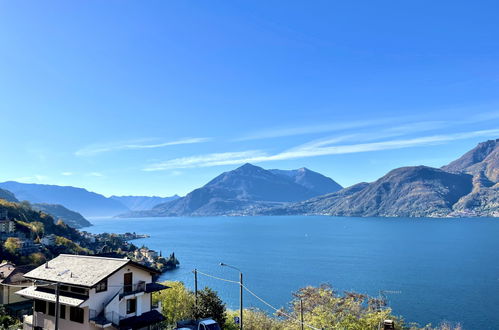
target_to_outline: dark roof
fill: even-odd
[[[36,267],[32,265],[24,265],[22,266],[15,266],[15,268],[7,277],[0,281],[3,284],[17,284],[27,282],[31,281],[30,280],[24,277],[24,274],[34,269]]]
[[[119,330],[136,329],[144,327],[164,321],[165,317],[161,313],[156,310],[152,310],[139,316],[134,316],[120,321]]]
[[[156,292],[159,291],[164,290],[170,288],[170,287],[163,285],[159,283],[154,282],[152,283],[148,283],[146,284],[146,288],[145,292],[148,293]]]

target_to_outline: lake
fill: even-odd
[[[349,290],[377,296],[384,291],[395,314],[401,315],[408,321],[437,324],[444,320],[459,322],[467,329],[499,329],[499,219],[422,219],[400,218],[360,218],[305,216],[261,217],[151,218],[91,219],[94,226],[83,229],[93,233],[110,232],[120,233],[131,232],[150,234],[150,238],[132,241],[137,246],[144,244],[167,255],[174,251],[181,264],[179,269],[163,274],[159,280],[180,280],[192,289],[194,280],[192,269],[232,280],[238,280],[238,271],[218,265],[222,262],[241,268],[246,286],[274,306],[281,307],[292,299],[292,292],[307,285],[331,284],[340,291]],[[237,285],[199,275],[199,287],[209,286],[218,291],[230,309],[238,309],[239,289]],[[269,310],[264,304],[245,293],[245,305]]]

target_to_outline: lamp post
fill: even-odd
[[[240,329],[242,330],[243,328],[243,275],[241,270],[236,267],[221,262],[219,266],[223,266],[231,268],[237,270],[239,273],[240,295]]]

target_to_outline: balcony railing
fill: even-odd
[[[151,310],[156,310],[160,312],[161,312],[162,307],[161,302],[161,301],[157,300],[159,301],[153,302],[152,301]]]
[[[145,292],[146,288],[146,282],[142,281],[141,281],[136,284],[125,285],[121,288],[120,293],[120,299],[126,296],[136,294],[141,292]]]
[[[96,310],[90,309],[89,312],[89,320],[96,324],[101,325],[111,323],[118,326],[121,320],[125,319],[125,316],[121,315],[118,313],[114,311],[104,312],[97,312]]]

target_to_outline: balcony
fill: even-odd
[[[161,301],[157,300],[159,301],[153,302],[152,301],[151,310],[155,310],[159,312],[162,312],[162,306]]]
[[[123,297],[133,295],[137,295],[146,291],[146,286],[147,288],[146,282],[142,281],[140,281],[136,284],[124,285],[120,290],[120,301]]]
[[[95,325],[99,327],[104,328],[112,326],[118,326],[123,319],[125,319],[125,317],[114,311],[106,312],[103,311],[99,313],[95,310],[91,309],[89,311],[89,321]]]

